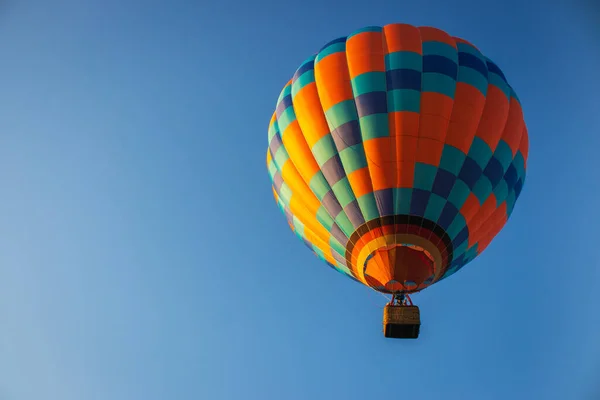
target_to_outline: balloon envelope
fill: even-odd
[[[410,293],[419,291],[451,275],[478,256],[505,225],[523,188],[528,154],[528,136],[519,100],[499,67],[471,44],[435,28],[394,24],[381,27],[368,27],[330,42],[300,66],[280,94],[268,131],[267,165],[272,180],[274,197],[293,231],[318,257],[340,272],[378,291],[389,293]]]

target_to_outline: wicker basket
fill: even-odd
[[[418,338],[420,327],[420,312],[418,306],[408,306],[386,305],[383,316],[383,324],[384,336],[390,338]]]

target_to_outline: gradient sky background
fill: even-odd
[[[600,259],[598,239],[600,188],[598,157],[600,123],[598,66],[600,62],[600,15],[590,2],[398,0],[219,1],[85,0],[11,0],[3,6],[0,19],[0,400],[74,400],[369,399],[406,397],[420,399],[600,399]],[[423,314],[422,337],[417,341],[385,340],[381,332],[382,297],[323,266],[293,235],[273,200],[265,162],[268,123],[280,91],[302,61],[328,41],[364,26],[394,22],[435,26],[470,40],[502,68],[523,102],[531,143],[527,182],[509,224],[482,256],[451,278],[414,297]]]

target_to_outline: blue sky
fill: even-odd
[[[464,1],[225,1],[204,6],[201,1],[35,0],[7,2],[0,17],[0,178],[0,400],[372,399],[405,396],[421,399],[597,399],[600,394],[600,290],[600,257],[597,245],[599,216],[598,158],[600,115],[598,111],[599,15],[590,2]],[[366,25],[380,25],[394,22],[435,26],[470,40],[502,68],[522,101],[531,141],[527,183],[508,225],[484,254],[451,278],[414,297],[423,314],[422,338],[415,342],[385,340],[381,333],[381,312],[386,299],[323,266],[292,234],[273,200],[265,164],[268,123],[280,90],[301,62],[328,41]]]

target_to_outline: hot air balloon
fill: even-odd
[[[499,67],[472,44],[432,27],[417,27],[405,24],[392,24],[381,27],[368,27],[330,42],[300,65],[279,96],[268,130],[267,164],[275,199],[293,232],[325,263],[344,275],[377,291],[393,295],[384,312],[384,333],[385,337],[418,338],[421,322],[419,308],[413,305],[410,296],[452,275],[483,252],[507,222],[524,185],[528,152],[528,135],[519,99]]]

